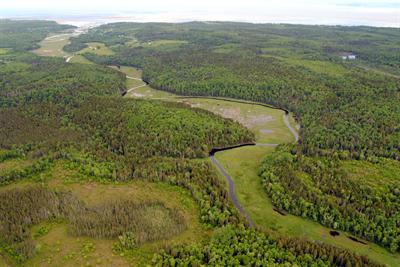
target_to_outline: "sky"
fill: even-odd
[[[178,22],[195,20],[232,21],[286,23],[343,25],[363,25],[393,27],[400,27],[400,0],[277,0],[98,0],[94,1],[72,0],[0,0],[0,17],[36,18],[55,19],[59,21],[68,21],[75,24],[98,20],[110,21],[115,20]]]

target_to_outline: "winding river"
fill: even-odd
[[[248,225],[253,228],[254,224],[246,212],[239,203],[235,194],[235,185],[232,178],[229,174],[218,161],[215,157],[215,153],[226,150],[230,150],[245,146],[254,146],[275,147],[279,144],[271,143],[248,143],[246,144],[241,144],[223,148],[214,148],[210,151],[209,156],[211,162],[217,169],[225,178],[228,185],[229,198],[235,207],[239,212],[246,220]],[[289,121],[289,111],[285,109],[280,108],[261,103],[250,101],[232,99],[220,97],[213,97],[183,96],[177,96],[174,98],[183,99],[192,98],[211,99],[250,104],[265,106],[271,108],[278,109],[284,111],[283,120],[284,123],[289,130],[297,143],[299,139],[299,136],[296,130],[292,126]],[[140,78],[138,78],[126,75],[127,79],[142,81],[144,85],[140,85],[129,89],[122,95],[124,95],[131,92],[137,89],[148,85],[148,83]]]
[[[260,146],[276,147],[279,144],[267,143],[256,143],[254,144],[246,144],[240,145],[219,149],[215,149],[211,150],[209,157],[212,163],[219,171],[225,178],[228,184],[229,190],[229,196],[231,201],[235,207],[246,220],[249,226],[253,228],[254,224],[248,215],[245,211],[240,205],[235,194],[235,185],[232,178],[229,174],[222,166],[217,160],[214,155],[219,151],[235,149],[240,147],[253,145]],[[293,135],[297,143],[300,137],[299,136],[295,129],[290,125],[288,117],[288,112],[284,109],[285,113],[283,116],[284,123]]]

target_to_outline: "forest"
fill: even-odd
[[[113,56],[101,56],[89,53],[85,54],[88,59],[100,64],[113,64],[128,65],[142,68],[145,81],[149,82],[155,88],[183,95],[201,95],[230,97],[256,101],[270,104],[293,111],[302,127],[300,146],[304,153],[310,155],[337,155],[342,158],[367,159],[377,156],[399,159],[400,154],[399,139],[400,112],[398,104],[400,99],[399,59],[400,51],[395,44],[399,42],[400,34],[394,29],[386,29],[362,27],[334,27],[322,26],[318,27],[289,25],[256,25],[241,23],[214,23],[208,24],[199,22],[178,24],[136,23],[124,23],[108,24],[92,30],[87,34],[72,39],[71,46],[91,41],[103,42],[116,52]],[[350,52],[357,55],[357,61],[344,61],[340,55],[344,52]],[[68,47],[68,51],[74,51],[73,47]]]
[[[237,122],[185,104],[122,97],[126,91],[126,76],[108,65],[125,65],[143,68],[144,79],[156,88],[181,94],[221,96],[253,100],[275,105],[295,112],[302,127],[300,144],[282,148],[265,160],[261,174],[265,188],[275,205],[297,215],[311,218],[335,229],[342,229],[380,244],[394,251],[398,251],[398,181],[379,184],[356,183],[339,164],[356,159],[373,165],[382,160],[393,162],[394,173],[399,155],[399,106],[399,78],[370,72],[355,64],[339,62],[333,49],[319,50],[321,44],[307,43],[314,31],[304,27],[302,42],[295,44],[292,39],[299,29],[288,25],[265,26],[230,23],[147,24],[121,23],[101,26],[75,38],[65,47],[65,51],[76,52],[85,47],[87,42],[103,42],[116,52],[111,56],[85,55],[93,64],[66,63],[62,58],[40,57],[26,51],[37,47],[37,43],[50,33],[72,28],[51,22],[26,23],[26,21],[1,21],[0,37],[11,41],[3,46],[10,50],[0,56],[0,206],[0,254],[9,257],[17,266],[22,265],[38,253],[30,229],[44,222],[53,221],[65,223],[71,236],[116,239],[118,244],[112,249],[120,253],[127,253],[146,243],[166,239],[184,232],[187,227],[181,213],[160,202],[122,199],[90,205],[75,196],[73,192],[51,188],[46,177],[60,166],[86,182],[118,185],[136,181],[166,184],[183,188],[197,204],[200,222],[211,234],[201,241],[190,245],[174,244],[157,252],[151,264],[158,266],[218,265],[287,266],[382,266],[366,257],[329,245],[252,229],[231,203],[225,183],[206,159],[211,148],[254,142],[254,134]],[[331,69],[343,68],[343,73],[320,73],[268,53],[263,47],[269,47],[274,42],[288,52],[294,47],[303,54],[305,60],[310,57],[322,61],[328,59]],[[357,46],[361,57],[364,50],[369,56],[363,58],[363,64],[372,64],[396,74],[398,67],[392,53],[376,50],[361,41]],[[386,41],[381,36],[391,31],[351,28],[347,30],[337,29],[338,34],[345,36],[361,32],[371,39],[378,38],[383,46]],[[328,40],[334,38],[322,27],[319,34]],[[358,214],[355,222],[348,214]],[[39,236],[48,230],[40,228]],[[308,186],[314,182],[321,187]],[[306,210],[297,203],[305,203]],[[383,60],[374,62],[374,56]],[[389,38],[397,39],[394,32]]]
[[[262,233],[250,229],[236,228],[229,226],[220,228],[216,231],[209,242],[202,244],[197,244],[191,247],[176,247],[168,249],[159,255],[154,257],[153,262],[155,266],[200,266],[204,265],[213,266],[321,266],[376,266],[366,258],[355,255],[330,246],[303,243],[303,240],[289,239],[283,239],[275,240],[266,236]],[[300,249],[292,249],[296,247]]]
[[[37,20],[33,21],[29,20],[19,20],[17,24],[14,20],[5,19],[0,19],[0,48],[11,48],[16,51],[25,51],[34,49],[39,47],[38,43],[46,37],[49,33],[72,29],[76,28],[75,26],[67,25],[62,25],[57,23],[53,21],[44,21]]]
[[[284,146],[279,148],[273,155],[268,155],[264,161],[260,174],[265,188],[274,205],[278,208],[299,216],[310,218],[323,224],[333,229],[339,229],[380,244],[395,252],[399,249],[400,243],[400,204],[399,200],[400,184],[397,178],[400,168],[396,162],[382,159],[379,163],[381,169],[390,172],[389,175],[378,177],[369,177],[365,174],[360,177],[352,176],[346,168],[346,162],[310,157],[295,153],[295,147]],[[360,172],[361,168],[376,173],[377,167],[372,167],[364,163],[352,169],[352,173]]]

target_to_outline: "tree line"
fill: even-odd
[[[315,220],[328,227],[345,231],[379,244],[387,248],[394,253],[398,252],[400,245],[400,204],[399,200],[400,184],[397,177],[392,177],[390,182],[379,182],[377,177],[368,180],[366,177],[354,178],[342,167],[343,163],[337,160],[309,157],[295,152],[296,148],[284,146],[278,149],[274,154],[268,155],[264,161],[260,172],[265,190],[275,206],[279,209],[285,210],[295,215]],[[377,171],[383,170],[387,171],[391,167],[382,163]]]

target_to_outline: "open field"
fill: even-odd
[[[133,67],[122,66],[118,69],[127,75],[126,86],[128,90],[132,88],[139,87],[129,92],[126,96],[137,98],[160,99],[174,101],[176,101],[176,95],[166,92],[154,89],[149,86],[138,87],[145,84],[141,79],[142,75],[142,71]],[[117,69],[115,66],[111,66],[112,68]]]
[[[5,54],[7,54],[9,50],[10,49],[4,48],[0,48],[0,55]]]
[[[66,59],[70,58],[68,62],[75,63],[81,63],[90,64],[92,63],[82,56],[73,54],[66,52],[61,49],[69,42],[69,38],[73,35],[71,34],[63,34],[59,35],[53,35],[48,37],[39,43],[40,48],[32,51],[34,53],[41,56],[62,57]]]
[[[155,89],[149,86],[145,86],[145,87],[138,88],[128,94],[128,96],[131,96],[137,98],[138,98],[161,99],[167,101],[179,101],[175,98],[178,96],[164,91],[158,90]]]
[[[355,181],[364,183],[374,187],[377,186],[394,185],[400,181],[400,166],[397,161],[393,160],[385,159],[381,159],[380,163],[374,164],[367,162],[357,161],[351,160],[342,162],[344,169],[350,174],[350,178],[355,180]]]
[[[5,261],[6,260],[2,258],[0,254],[0,266],[4,267],[8,267],[11,265],[7,265],[9,264]]]
[[[117,240],[113,239],[94,238],[71,235],[70,226],[63,221],[50,221],[41,223],[31,228],[31,236],[35,240],[37,253],[34,257],[26,262],[24,266],[132,266],[143,265],[149,262],[155,253],[166,246],[176,244],[197,242],[208,236],[209,232],[199,221],[199,214],[198,207],[188,191],[176,186],[171,186],[164,183],[151,183],[143,181],[135,181],[127,183],[109,183],[105,184],[93,181],[74,170],[65,168],[63,162],[58,162],[53,169],[40,174],[42,182],[50,189],[58,191],[66,191],[71,193],[89,207],[95,206],[101,203],[109,203],[116,200],[127,199],[139,203],[149,201],[163,203],[167,208],[177,210],[183,217],[187,228],[179,234],[167,239],[145,243],[137,248],[119,251],[113,250]],[[0,191],[26,187],[35,183],[30,180],[12,184],[1,188]],[[156,219],[158,212],[151,215]]]
[[[93,64],[92,62],[88,60],[84,57],[80,55],[73,55],[68,62],[73,63],[89,64]]]
[[[191,106],[208,110],[225,118],[229,118],[237,121],[255,133],[257,143],[282,143],[294,141],[293,137],[284,124],[283,119],[284,112],[281,110],[269,108],[252,104],[248,104],[221,100],[209,99],[193,98],[191,99],[183,99],[182,101],[191,105]]]
[[[94,53],[100,55],[113,55],[114,53],[112,50],[107,47],[102,43],[96,42],[89,42],[91,43],[87,43],[88,47],[80,51],[79,54],[84,53]]]
[[[0,162],[0,175],[2,175],[8,172],[8,170],[15,170],[21,168],[21,169],[30,165],[34,162],[33,161],[28,159],[12,159],[2,162]]]
[[[385,249],[371,243],[364,245],[353,241],[348,238],[346,233],[340,232],[340,236],[332,237],[329,233],[330,229],[326,228],[315,222],[295,216],[289,215],[284,216],[273,210],[272,204],[264,190],[258,172],[262,161],[267,153],[273,153],[274,148],[264,147],[243,147],[237,149],[220,152],[214,155],[220,163],[230,174],[235,184],[236,194],[240,204],[244,209],[255,224],[259,227],[273,230],[285,235],[304,237],[312,240],[321,241],[330,244],[349,249],[361,254],[367,255],[372,259],[390,266],[398,266],[400,262],[400,256],[391,254]]]
[[[169,48],[176,48],[184,44],[185,44],[189,43],[187,41],[177,40],[158,40],[146,42],[139,42],[139,41],[135,39],[131,41],[129,41],[126,45],[129,47],[140,47],[138,46],[147,47],[156,47],[160,48],[160,47],[168,49]]]
[[[63,57],[68,57],[72,55],[62,50],[63,46],[67,44],[69,41],[69,37],[73,35],[71,34],[64,34],[62,35],[56,35],[50,36],[39,43],[40,47],[41,48],[31,51],[34,53],[41,56]]]

